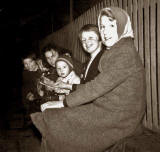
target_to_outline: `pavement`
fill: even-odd
[[[27,126],[25,125],[24,116],[23,110],[19,110],[19,106],[17,106],[14,102],[14,105],[12,105],[12,109],[10,109],[6,119],[7,121],[7,127],[4,128],[0,130],[0,152],[39,152],[40,148],[41,139],[40,134],[36,128],[32,125]]]

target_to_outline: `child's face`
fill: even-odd
[[[30,58],[25,58],[23,61],[24,67],[26,70],[31,71],[36,71],[38,68],[38,64],[37,66],[36,61]]]
[[[70,72],[70,69],[67,63],[63,61],[58,61],[56,64],[56,69],[59,76],[65,78],[63,77],[67,77]]]
[[[45,52],[45,56],[47,61],[51,66],[55,67],[55,63],[59,55],[58,52],[52,49],[50,50],[49,50]]]
[[[100,45],[100,43],[98,35],[93,31],[84,31],[86,32],[82,32],[82,36],[81,39],[82,45],[84,49],[86,52],[91,54],[97,50],[97,49]]]
[[[109,47],[110,47],[115,44],[118,40],[117,26],[116,22],[117,21],[112,19],[112,18],[106,16],[102,16],[100,20],[100,33],[102,40],[104,44],[105,45]]]

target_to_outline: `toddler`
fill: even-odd
[[[65,89],[55,87],[55,84],[59,82],[63,82],[65,84],[63,85],[72,84],[80,84],[80,80],[79,75],[78,77],[74,70],[73,61],[71,57],[67,55],[63,55],[61,56],[57,59],[55,64],[58,76],[59,76],[57,80],[56,79],[56,83],[52,82],[53,83],[48,84],[48,87],[52,90],[53,90],[57,93],[59,97],[59,101],[60,101],[64,100],[65,96],[69,94],[71,90],[68,88],[69,89],[63,88]],[[48,102],[41,105],[41,110],[43,111],[48,108],[52,108],[52,101],[50,102]]]

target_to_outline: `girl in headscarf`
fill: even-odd
[[[32,114],[32,119],[34,123],[41,132],[43,136],[42,151],[67,152],[103,152],[121,139],[133,135],[136,131],[141,132],[141,123],[145,110],[145,84],[144,69],[139,56],[134,45],[133,38],[133,34],[129,17],[125,11],[119,8],[112,7],[110,8],[106,8],[101,10],[98,20],[98,24],[103,44],[106,46],[106,50],[101,57],[98,65],[99,73],[92,81],[77,86],[76,91],[67,96],[65,101],[61,103],[65,107],[58,109],[55,104],[55,109],[46,110],[42,113],[38,113]],[[62,87],[60,83],[58,87]]]
[[[133,38],[133,31],[131,26],[131,22],[129,17],[127,13],[123,10],[119,8],[113,7],[109,8],[106,8],[102,9],[98,18],[98,22],[99,30],[101,35],[102,41],[104,44],[108,49],[114,45],[123,38]]]

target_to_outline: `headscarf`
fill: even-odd
[[[102,12],[111,14],[115,19],[117,23],[117,30],[119,39],[118,41],[123,38],[130,37],[134,38],[132,37],[134,37],[132,28],[130,18],[128,14],[122,9],[117,7],[106,7],[108,8],[103,8],[100,12],[98,19],[98,24],[99,30],[100,32],[100,19],[102,15]]]

